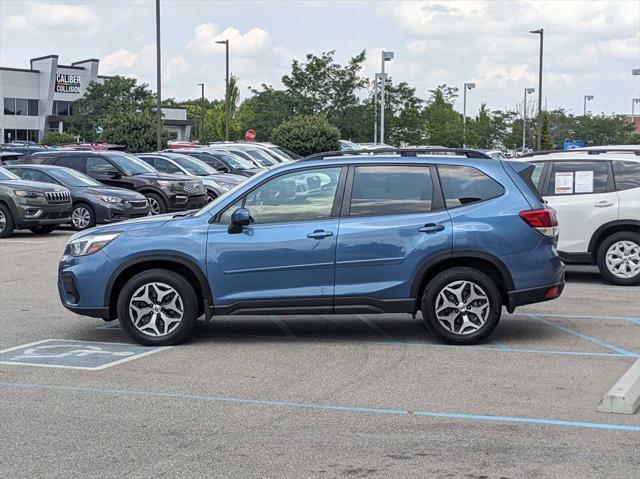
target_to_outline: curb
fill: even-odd
[[[606,412],[624,414],[634,414],[636,410],[640,407],[640,358],[631,366],[606,394],[598,405],[597,410],[601,412]]]

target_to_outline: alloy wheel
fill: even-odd
[[[143,334],[154,337],[160,337],[168,335],[176,329],[184,317],[184,306],[180,294],[172,287],[164,283],[153,282],[144,285],[137,289],[130,299],[128,308],[132,324]]]
[[[435,306],[435,311],[438,322],[448,331],[455,334],[466,335],[476,332],[486,323],[490,313],[490,302],[487,293],[478,285],[470,281],[460,280],[448,284],[441,290],[436,299]]]
[[[90,223],[91,219],[91,215],[89,211],[84,207],[80,206],[75,208],[72,212],[71,216],[71,220],[73,225],[76,229],[81,230],[87,228]]]
[[[147,197],[147,199],[149,206],[149,215],[153,216],[154,215],[159,215],[161,212],[160,204],[159,203],[155,198],[151,197]]]
[[[623,240],[612,244],[608,249],[605,256],[607,268],[611,274],[619,278],[633,278],[640,274],[640,245],[628,240]]]
[[[4,231],[4,230],[6,227],[6,223],[7,223],[5,214],[1,211],[0,212],[0,232]]]

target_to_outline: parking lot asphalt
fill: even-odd
[[[625,415],[596,412],[599,400],[640,355],[640,288],[610,286],[588,268],[567,274],[567,285],[560,300],[525,307],[504,318],[486,344],[468,347],[447,346],[436,341],[419,320],[406,315],[280,316],[218,318],[199,326],[197,335],[186,344],[137,355],[121,345],[113,355],[114,365],[98,369],[74,369],[0,363],[0,477],[431,477],[442,478],[599,477],[640,478],[640,413]],[[78,358],[109,354],[109,343],[132,344],[116,323],[75,316],[60,305],[56,287],[57,262],[69,232],[55,232],[44,237],[21,233],[0,242],[0,350],[55,338],[61,343],[39,343],[24,350],[50,344],[83,345]]]

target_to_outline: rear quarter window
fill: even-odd
[[[616,190],[620,191],[640,187],[640,161],[613,161],[612,163]]]
[[[476,168],[466,166],[450,165],[438,165],[438,172],[439,174],[446,206],[448,209],[484,201],[501,196],[504,192],[504,188],[496,181]]]

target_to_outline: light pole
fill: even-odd
[[[586,116],[587,112],[587,101],[590,101],[594,99],[594,96],[592,95],[586,95],[584,96],[583,107],[583,116]]]
[[[475,83],[464,83],[463,91],[463,144],[463,148],[466,148],[466,106],[467,90],[470,90],[476,87]]]
[[[378,119],[377,111],[378,103],[378,82],[380,77],[380,73],[375,73],[374,78],[374,102],[373,100],[374,128],[373,143],[377,145],[377,141],[378,125],[377,126]]]
[[[226,49],[226,67],[225,90],[225,140],[228,141],[229,139],[229,125],[230,107],[229,103],[230,99],[229,97],[230,93],[229,90],[229,40],[227,39],[225,40],[217,41],[214,43],[220,44],[224,44]]]
[[[640,98],[635,98],[633,99],[632,100],[631,118],[631,122],[635,124],[634,120],[635,112],[635,105],[636,103],[640,104]]]
[[[540,34],[539,59],[539,70],[538,93],[538,101],[537,124],[537,150],[541,150],[541,139],[542,117],[542,83],[543,61],[543,42],[544,32],[543,28],[538,28],[540,29],[530,31],[531,34]]]
[[[526,113],[527,94],[531,94],[535,92],[535,88],[524,88],[523,111],[523,122],[522,145],[522,153],[524,154],[526,147]]]
[[[381,53],[381,102],[380,109],[381,113],[380,128],[380,143],[384,145],[384,128],[385,106],[385,85],[386,81],[385,66],[385,62],[390,60],[394,58],[394,53],[390,51],[384,51],[384,49]]]
[[[201,86],[201,125],[199,139],[199,141],[202,145],[204,135],[205,113],[205,102],[204,83],[198,83],[197,85]]]
[[[157,87],[156,123],[157,133],[156,137],[157,141],[157,149],[158,151],[162,150],[162,123],[161,100],[161,52],[160,29],[160,0],[156,0],[156,53]]]

